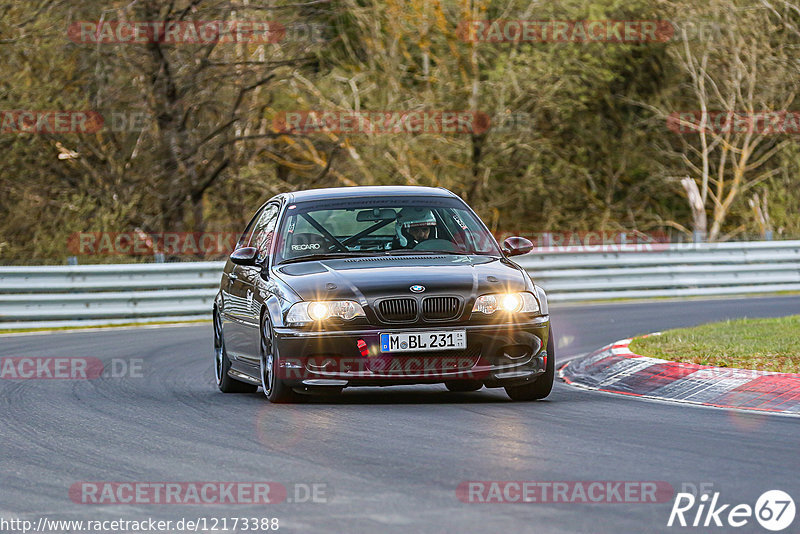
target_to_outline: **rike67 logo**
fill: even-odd
[[[794,501],[789,494],[780,490],[770,490],[763,493],[756,501],[755,506],[743,503],[735,505],[720,503],[720,492],[715,492],[711,495],[705,493],[697,497],[691,493],[677,493],[668,521],[666,526],[719,527],[729,527],[738,528],[749,524],[753,518],[764,528],[770,531],[782,531],[791,525],[795,517],[796,510]]]

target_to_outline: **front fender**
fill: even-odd
[[[535,293],[540,305],[541,313],[543,315],[549,315],[549,311],[548,302],[545,290],[541,287],[535,284],[534,285]]]
[[[281,300],[274,295],[271,295],[266,301],[262,303],[262,314],[266,313],[273,327],[284,327],[284,309]]]

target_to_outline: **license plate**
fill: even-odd
[[[380,333],[381,348],[381,352],[413,352],[466,349],[466,330],[458,331],[432,331],[409,333]]]

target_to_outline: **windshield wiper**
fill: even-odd
[[[471,255],[473,254],[468,252],[450,251],[422,250],[405,249],[397,249],[393,250],[388,250],[383,252],[387,255]]]
[[[282,260],[278,265],[308,261],[315,261],[346,258],[355,256],[376,255],[375,252],[365,251],[351,251],[349,252],[335,252],[324,254],[310,254]]]

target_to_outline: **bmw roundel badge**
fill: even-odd
[[[425,287],[421,285],[412,285],[411,287],[410,285],[410,290],[415,293],[421,293],[425,291]]]

